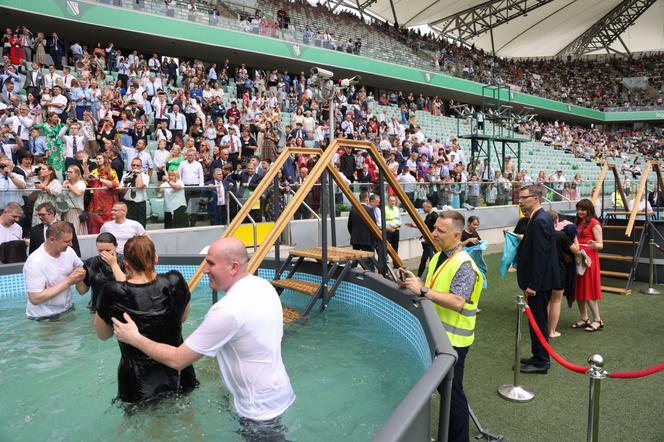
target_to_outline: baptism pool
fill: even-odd
[[[194,364],[201,386],[188,396],[165,400],[153,408],[128,415],[112,401],[117,392],[116,370],[120,355],[116,340],[98,341],[91,326],[91,316],[85,307],[89,295],[76,298],[76,311],[59,322],[36,322],[27,320],[24,313],[25,301],[20,275],[2,275],[0,297],[0,389],[2,393],[0,419],[0,441],[141,440],[239,440],[237,418],[233,412],[229,394],[221,382],[216,360],[205,358]],[[365,441],[373,438],[432,364],[430,334],[414,315],[396,303],[355,281],[343,283],[326,311],[286,326],[283,341],[283,356],[297,399],[283,417],[288,439],[295,441]],[[193,294],[191,312],[182,332],[186,336],[200,323],[211,302],[211,294],[206,277]],[[302,309],[306,298],[302,295],[286,291],[281,295],[284,305]],[[161,265],[157,271],[177,269],[187,278],[196,270],[193,265]],[[275,273],[268,268],[261,268],[258,275],[269,278]],[[295,278],[315,280],[314,274],[298,273]]]

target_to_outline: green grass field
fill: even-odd
[[[504,400],[496,393],[500,384],[512,384],[516,311],[515,299],[519,292],[515,273],[509,273],[503,281],[498,276],[499,254],[486,256],[489,268],[488,285],[480,301],[481,313],[477,320],[476,339],[467,357],[464,384],[469,403],[484,426],[494,433],[504,434],[507,441],[586,441],[588,406],[588,377],[567,370],[553,360],[548,375],[522,374],[520,383],[535,392],[535,399],[528,403],[515,403]],[[606,328],[594,333],[569,328],[579,317],[576,305],[569,309],[564,300],[559,329],[563,336],[551,340],[552,347],[566,359],[579,365],[587,366],[587,357],[596,352],[604,357],[607,371],[626,371],[639,370],[664,361],[664,296],[646,296],[637,291],[647,285],[635,282],[632,295],[627,297],[606,293],[599,306]],[[602,381],[599,440],[604,441],[664,441],[664,371],[649,377],[633,380],[609,379]],[[530,357],[530,339],[524,314],[522,338],[522,356]],[[476,430],[471,423],[471,440]]]

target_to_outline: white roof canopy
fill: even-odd
[[[553,0],[546,4],[493,29],[493,33],[496,55],[508,57],[547,57],[554,56],[614,8],[620,4],[621,0]],[[488,2],[481,0],[392,0],[399,25],[410,27],[434,23],[444,18],[470,8],[476,7]],[[634,24],[621,34],[621,38],[631,52],[664,50],[664,0],[658,0],[637,19]],[[391,21],[395,20],[389,0],[379,0],[367,9],[373,13]],[[485,32],[469,41],[490,52],[491,48],[491,37],[489,32]],[[621,43],[616,40],[611,47],[618,51],[626,52]]]

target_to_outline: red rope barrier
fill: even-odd
[[[585,367],[571,363],[566,360],[557,354],[549,344],[544,337],[541,331],[537,325],[530,309],[529,306],[525,306],[524,310],[533,329],[538,339],[541,344],[550,355],[561,365],[571,371],[582,374],[586,373],[588,369]]]
[[[651,375],[664,370],[664,361],[652,367],[638,371],[628,372],[611,372],[607,375],[612,378],[627,379],[631,379],[643,377]]]

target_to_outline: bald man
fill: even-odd
[[[178,347],[155,342],[141,335],[128,314],[124,314],[125,324],[113,318],[115,333],[119,341],[132,345],[153,359],[177,370],[187,367],[203,356],[217,358],[223,381],[232,395],[235,409],[240,418],[242,435],[249,439],[261,436],[258,440],[285,441],[280,417],[294,401],[295,397],[281,357],[281,342],[283,334],[282,308],[279,297],[270,282],[248,273],[248,255],[242,242],[234,238],[225,238],[216,241],[211,245],[205,259],[205,272],[209,277],[211,289],[226,293],[207,313],[201,325]]]

